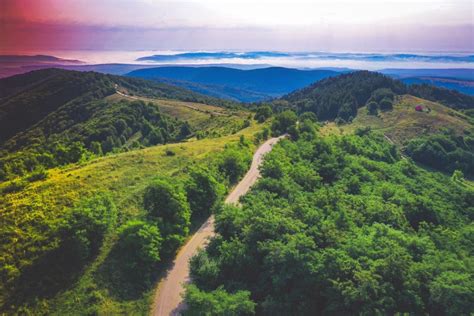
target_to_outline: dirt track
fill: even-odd
[[[161,282],[156,294],[153,304],[153,316],[178,315],[185,307],[182,301],[183,283],[188,283],[190,280],[188,263],[190,258],[196,254],[199,248],[204,248],[210,237],[214,236],[214,217],[210,216],[206,221],[179,252],[171,267],[163,281]],[[271,150],[273,145],[283,136],[276,138],[271,138],[259,147],[254,155],[250,169],[244,177],[227,197],[225,202],[237,204],[240,197],[245,194],[258,178],[260,175],[258,168],[263,160],[263,156]]]

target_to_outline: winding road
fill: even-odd
[[[157,316],[179,315],[185,309],[185,305],[181,296],[184,291],[183,284],[190,282],[189,267],[189,261],[197,252],[201,248],[205,247],[208,241],[214,234],[214,216],[210,216],[206,221],[179,252],[166,276],[159,286],[153,304],[153,308],[152,315]],[[239,198],[247,193],[247,192],[260,176],[259,167],[263,160],[264,155],[269,152],[278,141],[285,136],[273,138],[268,140],[259,147],[255,153],[250,168],[244,177],[227,197],[224,203],[238,204]]]

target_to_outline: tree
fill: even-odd
[[[318,120],[316,114],[312,112],[303,112],[299,117],[299,121],[304,122],[302,121],[309,120],[314,123],[316,123]]]
[[[462,172],[463,171],[457,170],[455,170],[452,175],[451,178],[452,181],[455,182],[462,182],[464,180],[464,176]]]
[[[80,260],[84,260],[97,253],[101,245],[105,235],[111,227],[115,224],[117,217],[117,211],[113,202],[109,196],[104,194],[99,194],[93,197],[83,200],[74,208],[68,216],[62,229],[63,247],[72,257]]]
[[[160,262],[160,252],[163,239],[158,228],[155,226],[142,221],[134,220],[126,223],[119,231],[119,239],[117,247],[128,273],[146,278],[156,269],[156,265]]]
[[[273,112],[270,106],[268,105],[260,105],[257,110],[254,118],[260,123],[261,123],[265,121],[269,118],[270,118],[273,113]]]
[[[241,151],[235,148],[231,148],[229,147],[222,153],[218,163],[218,168],[221,173],[227,178],[231,184],[235,183],[240,177],[244,175],[250,164],[251,158],[246,155]]]
[[[155,145],[164,143],[164,139],[160,130],[161,129],[155,128],[151,131],[150,131],[147,137],[150,145]]]
[[[371,115],[377,115],[378,113],[378,104],[374,101],[370,101],[367,105],[368,114]]]
[[[385,98],[381,100],[379,104],[380,104],[380,109],[385,111],[393,109],[393,101],[388,98]]]
[[[156,180],[145,189],[144,198],[144,207],[150,220],[156,222],[164,239],[163,246],[163,252],[166,256],[172,254],[183,241],[189,232],[190,220],[190,211],[185,192],[180,183],[172,185],[169,180],[162,178]]]
[[[103,155],[102,146],[100,142],[95,141],[91,143],[91,150],[94,154],[98,156],[102,156]]]
[[[289,128],[292,126],[296,125],[297,119],[296,113],[290,110],[286,110],[276,115],[274,120],[272,124],[272,130],[275,135],[280,135],[285,133],[288,132]]]
[[[210,214],[218,207],[225,189],[223,185],[219,183],[208,169],[195,169],[191,171],[189,180],[186,183],[185,188],[191,211],[193,217],[201,218]]]

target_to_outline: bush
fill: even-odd
[[[173,150],[169,149],[166,149],[165,154],[167,156],[175,156],[176,154]]]
[[[221,287],[211,292],[200,291],[194,284],[188,285],[184,299],[188,306],[188,310],[185,311],[184,315],[192,316],[196,315],[207,315],[212,316],[223,315],[230,316],[253,315],[255,312],[255,303],[250,298],[250,292],[246,291],[239,291],[233,294],[230,294]]]
[[[156,265],[160,262],[160,252],[163,239],[158,228],[156,226],[148,224],[142,221],[133,220],[126,223],[119,231],[119,239],[117,248],[124,262],[124,266],[129,273],[145,278],[146,278],[156,269]]]
[[[295,126],[297,121],[297,118],[296,113],[290,110],[287,110],[275,116],[275,118],[272,124],[272,130],[274,135],[280,135],[288,132],[291,126]]]
[[[163,246],[163,254],[170,255],[177,249],[189,232],[190,220],[190,210],[184,190],[180,184],[172,185],[170,180],[162,179],[157,179],[146,188],[143,199],[145,209],[147,210],[149,219],[157,223],[164,239]]]
[[[208,169],[191,170],[190,177],[185,186],[187,197],[193,217],[201,218],[210,214],[216,209],[220,202],[225,190],[224,186],[218,182]]]
[[[385,98],[379,103],[380,105],[380,109],[383,110],[389,110],[393,109],[393,101],[387,98]]]
[[[117,211],[113,202],[109,196],[104,194],[99,194],[93,197],[83,200],[73,209],[66,219],[62,232],[63,248],[72,258],[76,258],[80,260],[85,260],[96,254],[102,244],[104,237],[111,227],[116,223],[117,215]]]
[[[374,101],[370,101],[367,105],[368,114],[371,115],[377,115],[378,113],[378,106],[376,102]]]
[[[48,175],[47,171],[43,168],[45,167],[41,167],[37,169],[26,179],[30,182],[32,182],[46,179]]]
[[[218,164],[218,169],[229,181],[232,184],[236,183],[240,177],[244,175],[248,168],[251,161],[251,157],[246,156],[243,152],[234,148],[227,148],[221,155]]]
[[[26,187],[27,183],[25,181],[19,180],[15,180],[13,181],[2,189],[2,194],[4,194],[18,192],[22,190]]]
[[[259,106],[257,110],[254,118],[260,123],[262,123],[268,119],[269,118],[270,118],[273,113],[273,112],[270,106],[266,105],[261,105],[263,106]]]

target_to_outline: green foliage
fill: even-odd
[[[260,123],[262,123],[272,116],[273,112],[270,106],[268,105],[262,105],[258,107],[255,115],[254,118],[256,120]]]
[[[441,103],[455,109],[470,109],[474,107],[474,97],[463,94],[453,90],[449,90],[426,85],[413,85],[407,86],[401,82],[378,73],[366,71],[357,71],[333,77],[324,79],[300,90],[295,91],[272,103],[273,109],[281,109],[283,104],[285,108],[293,108],[299,113],[310,111],[315,113],[319,120],[335,120],[339,118],[339,122],[348,122],[357,115],[357,109],[373,101],[378,105],[380,110],[391,110],[396,95],[410,94],[425,99]],[[370,113],[375,114],[375,108],[372,103]]]
[[[146,279],[157,269],[157,265],[160,261],[160,253],[163,240],[159,230],[156,226],[137,220],[133,220],[126,223],[119,231],[119,239],[117,249],[126,269],[126,273],[131,274],[136,277]]]
[[[228,180],[230,184],[236,183],[245,173],[249,167],[251,162],[251,156],[247,150],[241,150],[241,146],[227,146],[227,148],[223,151],[218,160],[217,166],[220,173]]]
[[[453,132],[448,131],[444,133],[430,135],[413,139],[406,145],[406,153],[416,161],[442,171],[451,172],[457,170],[461,171],[469,177],[474,177],[474,145],[471,136],[458,136]]]
[[[316,123],[318,120],[315,113],[311,112],[304,112],[299,115],[299,121],[304,122],[302,121],[309,120],[313,122]]]
[[[184,315],[192,316],[196,315],[216,316],[220,315],[224,316],[253,315],[255,312],[255,304],[250,298],[250,293],[247,291],[238,291],[232,294],[228,293],[225,289],[219,288],[211,292],[205,292],[201,291],[194,285],[190,284],[187,287],[185,298],[184,298],[188,306],[188,310],[185,311]]]
[[[123,100],[119,101],[107,97],[115,93],[116,86],[141,95],[190,101],[218,101],[179,88],[132,78],[126,78],[89,72],[76,72],[57,69],[47,69],[0,80],[1,93],[0,108],[0,181],[29,173],[40,167],[49,168],[82,161],[93,155],[102,155],[111,152],[124,151],[142,146],[149,146],[182,140],[192,135],[192,129],[188,122],[184,122],[161,113],[155,103]]]
[[[76,258],[81,261],[88,259],[97,253],[103,241],[104,237],[109,230],[115,223],[117,219],[117,211],[110,197],[104,194],[98,194],[92,198],[86,199],[73,209],[67,218],[65,224],[62,228],[60,233],[62,242],[62,247],[72,258]]]
[[[407,93],[421,98],[440,103],[452,108],[457,109],[474,109],[474,97],[472,96],[461,93],[455,90],[451,90],[439,87],[437,87],[425,84],[415,84],[407,86]]]
[[[190,172],[190,176],[185,185],[186,195],[189,202],[193,218],[203,218],[208,216],[215,211],[222,199],[225,189],[225,188],[222,184],[218,182],[210,170],[206,169],[195,169]]]
[[[290,130],[290,128],[296,125],[297,119],[296,113],[290,110],[286,110],[276,115],[272,124],[271,128],[274,135],[280,135],[286,133]]]
[[[346,121],[350,121],[350,117],[355,117],[357,114],[357,109],[365,105],[373,95],[375,100],[386,95],[388,90],[400,94],[405,93],[405,85],[399,81],[392,79],[381,74],[365,71],[358,71],[322,80],[308,87],[292,93],[284,97],[299,112],[304,112],[309,111],[315,113],[320,120],[333,120],[337,118]]]
[[[378,104],[374,101],[370,101],[369,103],[368,101],[367,107],[368,113],[371,115],[378,115]]]
[[[191,273],[197,288],[188,289],[187,295],[189,302],[196,300],[202,304],[190,305],[190,313],[203,311],[214,290],[224,289],[230,292],[249,291],[259,314],[296,315],[316,315],[320,314],[347,315],[395,314],[400,313],[465,315],[472,311],[472,269],[471,259],[474,239],[468,236],[472,235],[473,204],[474,192],[466,186],[456,184],[444,175],[423,170],[406,159],[402,159],[394,146],[369,130],[360,130],[357,135],[306,138],[300,137],[298,141],[283,140],[266,156],[262,169],[262,178],[242,200],[242,207],[224,206],[216,215],[216,230],[218,234],[204,251],[191,260]]]
[[[148,218],[157,224],[164,239],[163,244],[163,254],[167,256],[171,255],[177,249],[189,232],[190,220],[191,213],[184,189],[180,183],[176,183],[172,184],[171,179],[160,178],[156,180],[146,188],[143,199],[144,207],[147,212]]]
[[[44,167],[39,167],[32,173],[28,176],[27,180],[31,182],[47,179],[48,174]]]

